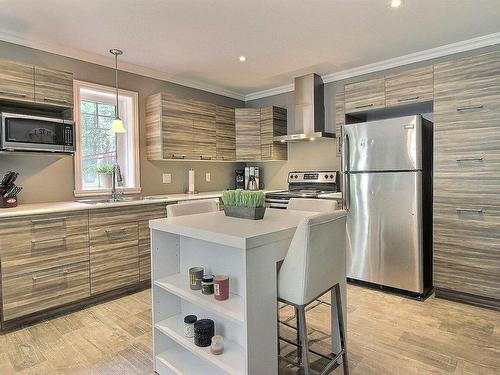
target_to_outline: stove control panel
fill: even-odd
[[[288,183],[302,183],[306,182],[313,183],[337,183],[338,173],[337,171],[304,171],[300,172],[296,171],[293,171],[288,173]]]

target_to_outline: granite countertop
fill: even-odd
[[[76,201],[49,202],[45,203],[33,203],[21,204],[13,208],[4,208],[0,209],[0,219],[4,218],[42,214],[70,211],[100,209],[104,208],[137,205],[164,203],[202,199],[218,198],[222,196],[222,191],[214,191],[212,192],[202,192],[195,194],[189,194],[183,193],[147,196],[146,199],[119,202],[95,204],[90,204],[80,203]],[[264,190],[264,192],[268,192],[272,190]]]

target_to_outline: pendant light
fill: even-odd
[[[111,132],[116,133],[124,133],[127,131],[125,130],[123,122],[119,116],[119,105],[118,82],[118,73],[117,62],[118,56],[123,54],[123,51],[122,51],[118,49],[111,49],[109,52],[115,56],[115,77],[116,99],[116,114],[115,118],[112,123]]]

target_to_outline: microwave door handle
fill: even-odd
[[[342,148],[342,156],[341,154],[342,162],[343,184],[343,206],[348,212],[350,208],[350,201],[349,190],[350,192],[349,183],[349,177],[348,173],[349,163],[349,138],[346,132],[343,137]]]

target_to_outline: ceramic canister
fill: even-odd
[[[202,267],[193,267],[189,269],[190,289],[195,290],[200,290],[202,287],[202,279],[204,272],[204,268]]]
[[[222,275],[216,275],[214,278],[214,295],[216,300],[221,300],[219,301],[225,300],[229,298],[229,280],[228,276]]]

